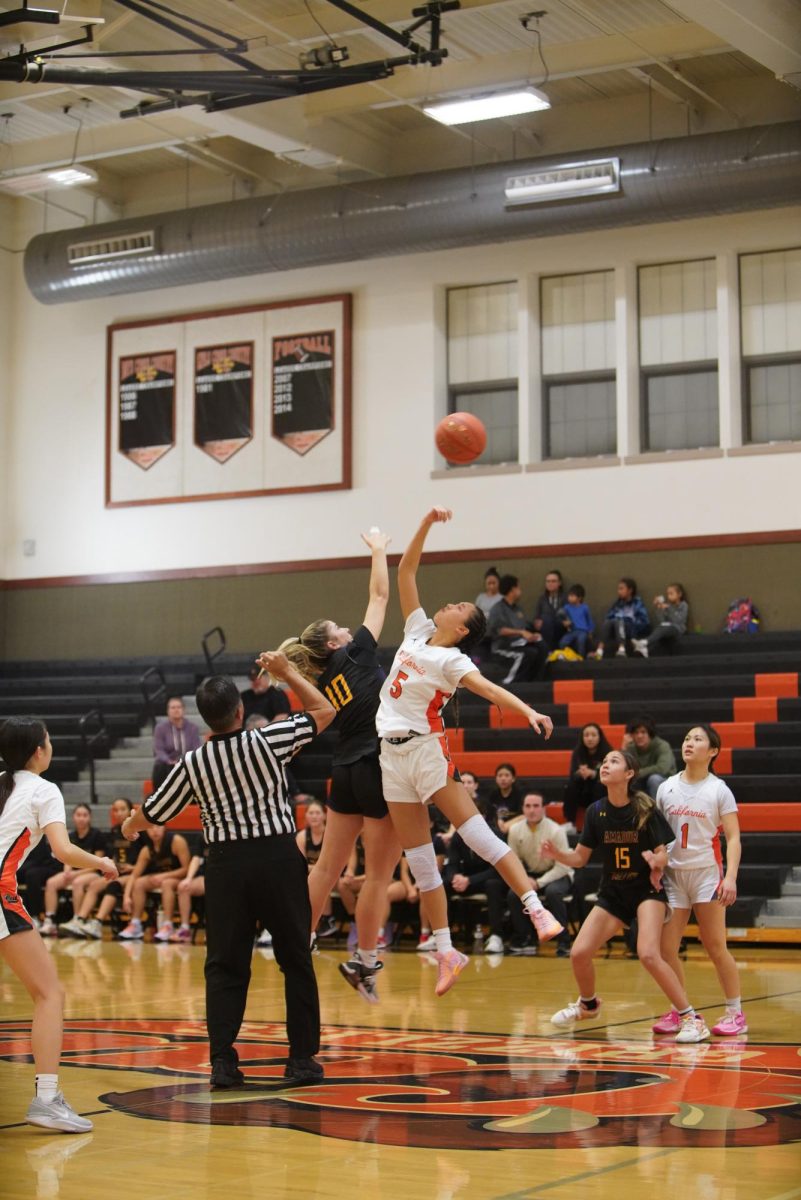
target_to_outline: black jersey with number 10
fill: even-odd
[[[675,840],[675,834],[661,812],[655,808],[640,830],[636,825],[634,809],[630,802],[621,807],[615,806],[606,797],[588,806],[579,844],[592,849],[600,846],[603,862],[603,882],[617,884],[648,884],[650,868],[642,856],[643,850],[652,850],[661,845],[667,846]]]
[[[329,659],[325,669],[316,684],[337,711],[334,726],[340,736],[333,759],[333,765],[348,765],[367,755],[379,754],[379,743],[375,724],[380,692],[385,677],[378,661],[376,640],[364,625],[356,630],[351,642],[335,651]]]

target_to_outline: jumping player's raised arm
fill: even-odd
[[[433,524],[448,521],[452,518],[452,510],[436,506],[427,513],[403,554],[398,569],[398,585],[401,608],[404,621],[420,606],[416,577],[422,552],[428,532]]]
[[[462,685],[469,690],[495,704],[503,710],[517,712],[524,716],[537,733],[543,733],[546,739],[550,737],[553,730],[553,723],[550,717],[533,709],[512,693],[486,679],[477,669],[462,676]]]
[[[369,584],[369,594],[368,603],[363,623],[373,636],[377,642],[382,632],[389,596],[389,579],[387,561],[387,547],[391,539],[386,533],[371,530],[368,534],[361,534],[362,539],[371,550],[372,562]]]

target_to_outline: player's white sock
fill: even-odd
[[[37,1074],[35,1077],[36,1097],[46,1103],[52,1101],[55,1097],[58,1091],[58,1074]]]
[[[522,904],[527,913],[534,911],[543,907],[541,902],[535,890],[531,889],[523,894],[520,898]]]
[[[378,959],[377,950],[373,949],[369,950],[359,947],[354,955],[365,967],[372,968],[376,966]]]
[[[451,933],[449,927],[444,927],[446,928],[433,930],[433,934],[436,944],[436,951],[439,953],[446,953],[452,949]]]
[[[741,997],[739,996],[734,998],[726,998],[725,1003],[726,1011],[734,1015],[741,1012]]]

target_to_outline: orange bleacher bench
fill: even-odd
[[[751,721],[742,721],[740,722],[714,722],[713,727],[721,738],[723,746],[730,748],[744,748],[749,749],[755,747],[755,724]]]
[[[799,697],[799,677],[797,672],[787,673],[755,674],[755,697],[795,698]]]
[[[518,774],[524,776],[566,777],[569,770],[571,752],[567,750],[547,750],[508,752],[500,751],[455,752],[452,756],[458,769],[472,771],[480,776],[493,776],[499,762],[506,760],[513,764]]]
[[[733,713],[735,722],[758,722],[775,723],[778,718],[778,699],[774,696],[763,696],[759,697],[736,697],[733,701]]]
[[[746,832],[801,832],[801,803],[758,803],[756,804],[743,804],[738,807],[738,818],[742,830]]]
[[[553,695],[554,703],[561,704],[570,704],[576,702],[592,702],[594,698],[594,681],[590,679],[579,679],[575,680],[556,680],[553,684]]]

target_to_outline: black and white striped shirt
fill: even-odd
[[[166,824],[194,800],[199,804],[205,841],[213,844],[295,833],[295,824],[287,789],[285,771],[290,760],[317,732],[315,721],[307,712],[300,712],[260,729],[213,735],[199,749],[188,752],[158,789],[144,802],[143,811],[148,820],[155,824]]]

